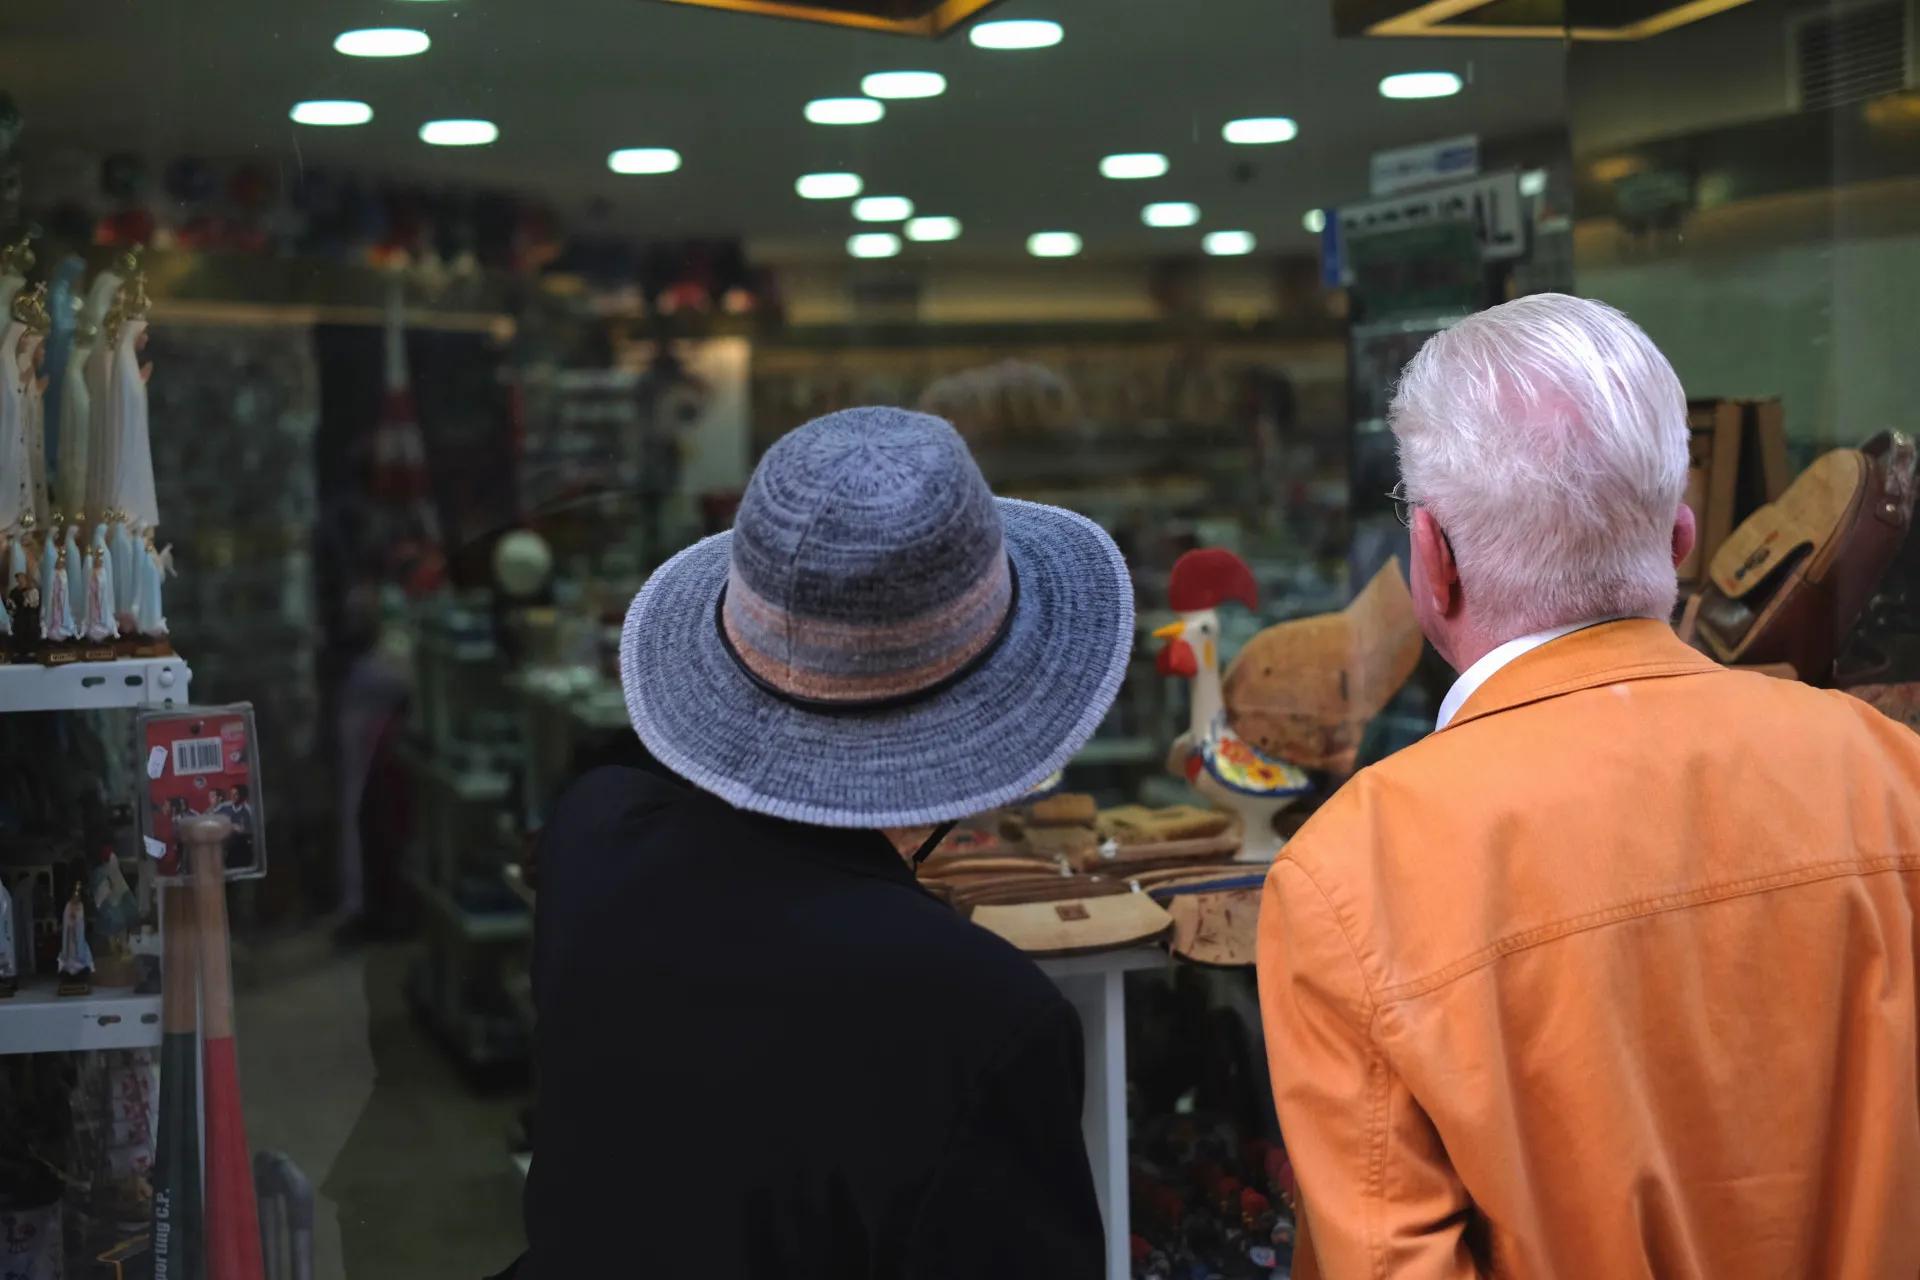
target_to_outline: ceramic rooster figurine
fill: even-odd
[[[1154,633],[1165,645],[1156,659],[1159,672],[1190,680],[1190,728],[1175,741],[1167,761],[1169,770],[1183,777],[1215,806],[1243,817],[1243,836],[1237,861],[1271,862],[1281,845],[1272,820],[1311,786],[1304,771],[1263,754],[1235,733],[1225,705],[1219,660],[1220,606],[1235,600],[1252,610],[1258,606],[1257,585],[1249,567],[1235,554],[1216,548],[1185,553],[1173,568],[1168,597],[1180,620]]]
[[[1167,643],[1157,660],[1160,672],[1192,681],[1192,727],[1175,742],[1167,765],[1219,807],[1243,814],[1246,822],[1240,861],[1270,861],[1281,845],[1272,820],[1310,787],[1306,769],[1342,776],[1352,771],[1364,727],[1408,680],[1418,662],[1423,642],[1397,559],[1390,559],[1344,611],[1289,621],[1261,631],[1246,644],[1222,678],[1218,665],[1219,606],[1233,600],[1254,608],[1258,591],[1249,567],[1229,551],[1209,549],[1186,553],[1174,567],[1169,595],[1180,620],[1155,634]]]

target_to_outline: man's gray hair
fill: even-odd
[[[1448,536],[1468,598],[1482,624],[1504,639],[1561,625],[1615,617],[1669,618],[1677,596],[1671,537],[1689,466],[1686,397],[1676,373],[1644,332],[1619,312],[1596,301],[1539,293],[1475,314],[1429,340],[1402,374],[1390,413],[1408,498],[1425,507]]]

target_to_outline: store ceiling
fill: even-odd
[[[1047,17],[1065,26],[1065,41],[1050,50],[999,53],[971,47],[963,33],[937,43],[639,0],[275,0],[65,0],[9,7],[0,21],[0,82],[25,113],[30,147],[139,151],[150,157],[265,155],[290,173],[302,165],[538,191],[574,213],[603,198],[613,227],[653,235],[743,235],[771,256],[836,252],[855,225],[846,204],[801,201],[792,186],[802,172],[849,169],[865,176],[868,194],[905,194],[925,213],[960,217],[966,233],[936,254],[1017,253],[1031,232],[1076,230],[1091,254],[1191,251],[1209,229],[1250,229],[1264,248],[1307,248],[1303,211],[1365,196],[1370,152],[1466,132],[1498,137],[1549,128],[1563,119],[1563,51],[1551,42],[1334,40],[1325,0],[1006,0],[990,18]],[[949,91],[936,99],[890,103],[886,120],[857,128],[809,125],[801,111],[810,98],[856,94],[866,72],[926,68],[946,75]],[[331,50],[339,31],[362,26],[417,26],[434,39],[426,55],[392,60],[349,59]],[[1459,72],[1468,87],[1449,100],[1386,101],[1376,87],[1387,73],[1435,69]],[[355,97],[375,107],[372,124],[347,130],[295,126],[286,117],[295,100]],[[498,123],[500,140],[485,148],[433,149],[415,137],[424,120],[474,116]],[[1219,137],[1227,119],[1281,114],[1299,121],[1298,139],[1275,146],[1234,147]],[[669,176],[619,177],[605,168],[612,149],[675,147],[685,166]],[[1118,182],[1098,175],[1102,155],[1142,150],[1168,154],[1172,171],[1155,180]],[[1144,203],[1179,200],[1202,206],[1199,227],[1153,231],[1139,222]]]

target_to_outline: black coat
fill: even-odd
[[[585,776],[558,806],[542,840],[534,967],[538,1101],[525,1216],[530,1247],[518,1280],[691,1276],[714,1280],[1041,1280],[1095,1280],[1104,1275],[1104,1236],[1081,1130],[1084,1058],[1074,1009],[1025,956],[930,896],[882,835],[812,828],[751,815],[653,770],[604,767]]]

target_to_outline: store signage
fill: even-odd
[[[1646,39],[1749,2],[1745,0],[1690,0],[1676,4],[1671,0],[1331,0],[1335,31],[1338,37],[1442,37],[1487,38],[1498,37],[1611,42]]]
[[[1374,153],[1371,160],[1371,195],[1377,198],[1467,178],[1480,172],[1480,150],[1477,136],[1467,135],[1416,146]]]
[[[685,4],[750,14],[858,28],[895,34],[939,38],[991,7],[999,0],[663,0],[667,3]]]
[[[1519,192],[1518,171],[1504,171],[1441,187],[1340,208],[1337,212],[1341,239],[1348,242],[1371,235],[1453,221],[1471,221],[1484,259],[1503,260],[1523,256],[1527,244],[1524,206]]]

